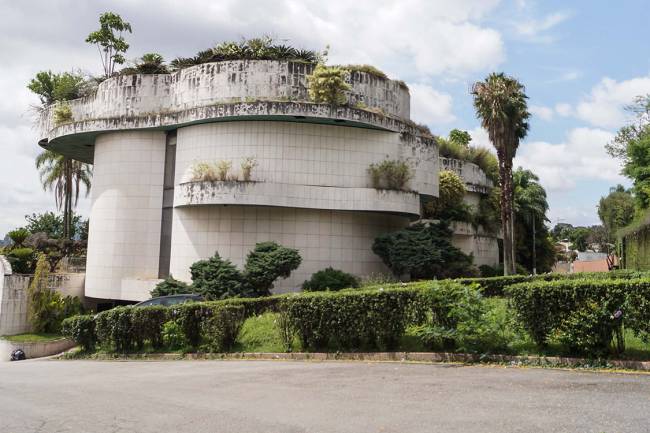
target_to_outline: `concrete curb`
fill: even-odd
[[[611,360],[595,361],[582,358],[563,357],[493,355],[482,355],[436,352],[385,352],[307,353],[303,352],[295,353],[258,353],[239,352],[237,353],[190,353],[186,354],[174,353],[132,354],[104,354],[94,355],[89,359],[104,360],[139,360],[162,361],[185,360],[272,360],[295,361],[350,361],[383,362],[445,363],[460,363],[464,364],[481,363],[493,363],[528,366],[604,368],[644,371],[650,371],[650,361],[618,360]]]
[[[35,359],[60,354],[70,349],[76,345],[76,342],[63,338],[60,339],[40,342],[14,342],[2,339],[0,339],[0,362],[5,361],[10,361],[10,356],[13,351],[17,349],[23,349],[27,359]]]

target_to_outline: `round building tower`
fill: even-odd
[[[94,165],[86,280],[86,296],[103,299],[144,300],[159,279],[169,275],[189,282],[189,265],[216,252],[241,266],[256,243],[271,240],[300,250],[302,265],[287,279],[276,282],[276,291],[294,290],[315,272],[329,266],[362,276],[387,270],[370,248],[376,235],[404,227],[420,217],[421,202],[438,194],[439,159],[435,139],[409,121],[409,91],[403,83],[356,70],[349,75],[348,102],[340,107],[309,102],[307,79],[315,65],[283,61],[227,61],[193,66],[171,74],[117,76],[102,82],[94,96],[70,102],[71,119],[55,124],[53,106],[43,113],[41,146]],[[369,166],[385,161],[407,162],[412,179],[400,189],[388,189],[369,173]]]

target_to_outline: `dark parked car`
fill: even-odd
[[[169,306],[181,304],[188,302],[199,302],[205,300],[201,295],[193,294],[179,294],[177,295],[172,295],[153,298],[139,303],[134,305],[136,307],[156,306],[158,305],[165,306]]]

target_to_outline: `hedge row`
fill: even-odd
[[[189,303],[174,307],[119,307],[91,316],[76,316],[65,321],[64,334],[78,342],[85,350],[91,350],[98,345],[108,350],[123,352],[142,349],[148,342],[155,350],[164,347],[163,334],[166,322],[174,321],[188,346],[194,350],[223,351],[232,347],[240,327],[247,317],[269,311],[279,312],[288,330],[286,338],[291,340],[296,334],[306,350],[316,350],[334,347],[345,349],[394,349],[409,324],[420,323],[430,317],[437,317],[443,322],[459,293],[477,289],[450,282],[431,281],[407,287],[331,292],[320,292],[247,299],[234,299],[212,302]]]
[[[512,285],[506,289],[506,294],[509,298],[520,322],[539,346],[543,347],[548,344],[550,336],[556,337],[573,351],[593,355],[602,355],[609,352],[613,337],[616,337],[616,350],[621,353],[624,349],[623,325],[646,341],[650,338],[650,278],[640,279],[621,279],[568,279],[548,282],[536,281]]]
[[[608,272],[574,273],[566,274],[553,273],[547,274],[542,274],[534,276],[530,275],[517,275],[493,277],[475,278],[463,278],[453,280],[462,284],[478,284],[482,293],[486,296],[504,296],[506,288],[513,285],[528,282],[576,280],[586,279],[591,280],[607,280],[630,279],[636,279],[650,277],[650,272],[637,271],[631,270],[615,270]]]
[[[395,348],[409,325],[419,325],[424,336],[432,340],[455,343],[484,338],[483,334],[493,334],[477,284],[464,285],[453,281],[427,281],[410,284],[385,285],[366,289],[282,295],[273,297],[193,303],[172,307],[120,307],[92,316],[77,316],[65,320],[63,326],[64,334],[78,342],[85,350],[91,350],[96,346],[121,352],[142,349],[147,343],[156,350],[170,345],[165,342],[166,331],[176,330],[174,341],[182,340],[190,350],[225,351],[232,348],[240,328],[247,317],[269,311],[279,313],[277,323],[286,348],[290,348],[295,335],[306,350],[391,350]],[[536,280],[506,286],[505,292],[520,324],[540,347],[546,346],[552,338],[564,344],[573,352],[594,356],[608,355],[613,339],[619,352],[624,350],[623,325],[645,340],[650,339],[650,278],[638,279],[603,278],[587,279],[583,277],[553,281]],[[497,335],[503,331],[495,328]]]

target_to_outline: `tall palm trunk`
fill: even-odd
[[[504,270],[504,275],[514,274],[514,251],[513,242],[514,236],[513,232],[512,215],[513,211],[512,206],[512,162],[502,149],[506,146],[498,148],[499,170],[501,189],[501,217],[503,237],[503,248]]]
[[[72,160],[66,157],[64,161],[64,174],[65,178],[64,195],[64,238],[69,240],[71,236],[72,204]]]

